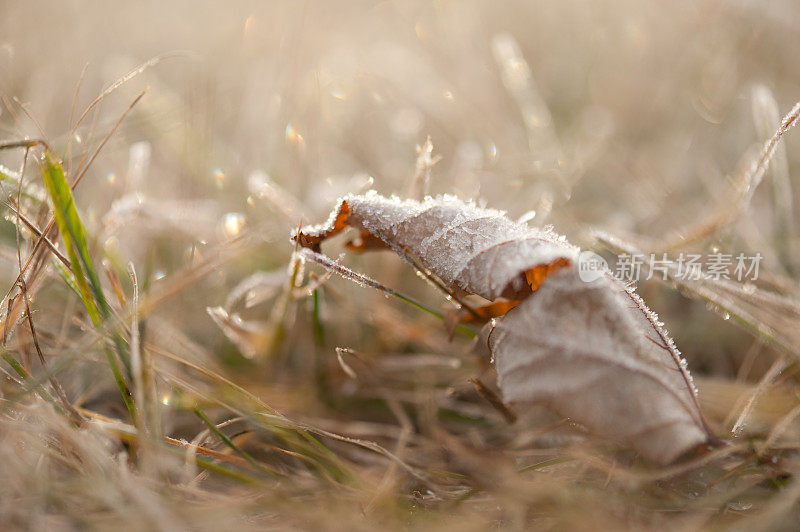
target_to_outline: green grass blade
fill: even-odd
[[[79,284],[75,275],[62,263],[54,257],[53,263],[59,275],[65,283],[79,298],[87,309],[87,311],[90,307],[94,308],[93,301],[88,292],[83,290]]]
[[[53,204],[55,219],[68,253],[78,291],[94,325],[99,329],[104,328],[106,322],[111,316],[110,307],[104,295],[100,281],[90,256],[85,229],[77,212],[72,191],[61,164],[48,149],[45,153],[43,176],[44,182]],[[106,356],[118,387],[131,416],[135,418],[132,397],[114,353],[106,349]],[[130,362],[125,342],[118,331],[111,332],[118,356],[130,373]]]
[[[103,319],[110,315],[110,308],[104,295],[100,281],[92,262],[88,247],[85,230],[76,209],[71,189],[64,173],[62,165],[48,152],[46,152],[44,177],[47,188],[55,205],[57,223],[63,234],[69,233],[75,251],[79,256]]]
[[[325,343],[324,338],[324,327],[321,318],[321,309],[319,293],[319,289],[314,289],[312,292],[312,302],[313,306],[312,311],[312,324],[315,341],[318,347],[322,347]]]
[[[193,411],[198,418],[200,418],[210,431],[223,441],[223,443],[233,450],[238,455],[244,459],[256,469],[261,472],[273,477],[277,478],[281,476],[278,472],[257,461],[254,457],[242,449],[237,445],[211,421],[199,407],[194,407]]]
[[[78,216],[73,197],[62,166],[50,153],[46,152],[43,173],[44,182],[53,203],[55,219],[65,245],[72,266],[74,278],[85,306],[94,324],[98,325],[101,321],[97,306],[91,297],[85,275],[81,266],[82,262],[79,258],[78,249],[81,245],[77,242],[76,235],[81,235],[83,247],[86,246],[85,232]]]
[[[40,383],[36,383],[35,380],[16,359],[3,349],[0,351],[0,355],[24,381],[28,385],[41,397],[55,406],[59,411],[63,411],[52,396],[48,393]]]

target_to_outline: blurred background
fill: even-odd
[[[465,358],[471,346],[466,338],[449,343],[443,326],[415,309],[335,278],[313,297],[297,294],[280,317],[274,317],[292,251],[287,235],[301,223],[324,221],[340,195],[375,189],[384,194],[406,194],[428,137],[431,141],[430,194],[454,193],[542,226],[550,224],[576,244],[608,253],[591,235],[594,228],[656,244],[737,204],[744,174],[800,94],[800,64],[795,55],[800,38],[800,5],[795,2],[717,1],[650,3],[632,1],[407,1],[57,2],[0,0],[0,136],[3,140],[44,137],[72,170],[93,153],[138,95],[146,90],[91,164],[75,194],[97,257],[122,273],[131,260],[148,288],[165,295],[147,319],[153,345],[220,368],[289,412],[331,413],[308,389],[331,388],[333,395],[359,393],[340,368],[332,348],[346,345],[368,352],[453,356],[466,366],[435,381],[437,388],[452,394],[474,368]],[[789,133],[766,178],[742,213],[681,250],[763,253],[762,272],[773,291],[787,297],[796,295],[796,221],[793,208],[800,137]],[[775,351],[733,323],[719,307],[663,284],[643,283],[642,296],[659,312],[697,374],[724,380],[757,380],[774,361]],[[42,330],[55,338],[48,349],[54,355],[81,336],[74,296],[59,282],[46,284],[35,301]],[[346,258],[346,263],[441,310],[443,298],[390,253]],[[99,405],[112,385],[106,368],[83,364],[77,379],[66,379],[71,392]],[[13,214],[0,230],[6,254],[0,273],[10,289],[18,271]],[[0,163],[15,171],[21,169],[22,151],[3,151]],[[72,127],[98,95],[114,87],[76,127]],[[185,276],[199,263],[213,266],[196,279]],[[380,398],[385,391],[373,381],[363,393]],[[35,187],[39,178],[32,163],[23,177]],[[314,315],[320,315],[325,336],[314,335]],[[180,422],[165,413],[166,426],[179,430]],[[170,402],[170,387],[161,383],[165,405]],[[423,377],[414,372],[398,389]],[[239,253],[224,255],[244,241]]]
[[[227,212],[240,212],[251,226],[270,220],[280,241],[270,262],[280,265],[289,251],[280,235],[303,218],[315,221],[326,215],[338,194],[359,190],[370,176],[380,193],[404,193],[414,169],[415,150],[429,135],[440,161],[432,170],[431,193],[453,193],[479,199],[516,217],[535,209],[538,223],[553,223],[573,241],[586,224],[655,235],[678,228],[725,201],[732,177],[749,160],[747,150],[766,139],[753,120],[753,87],[766,86],[784,114],[797,97],[798,64],[793,58],[799,12],[794,2],[680,2],[662,6],[620,1],[597,4],[586,2],[255,2],[103,3],[3,2],[0,29],[0,93],[23,102],[42,130],[17,109],[18,121],[6,109],[0,116],[4,139],[45,136],[59,149],[66,149],[71,114],[79,113],[104,89],[132,69],[156,57],[163,58],[104,100],[90,139],[91,119],[85,120],[72,140],[72,151],[79,152],[87,142],[98,143],[141,89],[150,88],[93,164],[78,193],[83,206],[98,216],[130,191],[175,206],[166,214],[190,222],[174,229],[190,240],[213,239],[216,222]],[[259,182],[276,183],[297,202],[276,206],[258,199]],[[751,212],[756,222],[766,223],[769,213]],[[798,140],[788,137],[790,163]],[[2,153],[6,165],[14,167],[14,156]]]
[[[737,179],[777,124],[758,127],[764,97],[784,114],[798,96],[799,64],[793,59],[800,9],[792,2],[682,2],[659,5],[620,1],[597,4],[586,2],[276,2],[95,4],[4,1],[0,26],[0,91],[7,100],[0,119],[4,139],[44,136],[66,160],[92,153],[140,91],[147,90],[91,165],[76,195],[100,246],[122,263],[132,260],[158,279],[181,270],[210,246],[245,232],[258,234],[264,243],[172,301],[172,316],[191,339],[209,346],[224,342],[204,308],[223,304],[231,287],[253,271],[281,269],[292,251],[285,235],[300,223],[323,221],[339,195],[374,188],[385,194],[407,193],[419,147],[430,137],[437,162],[431,169],[430,193],[453,193],[554,228],[573,242],[598,249],[587,233],[592,228],[659,238],[694,224],[731,201]],[[695,367],[727,376],[735,374],[746,336],[697,305],[669,291],[650,303],[662,313]],[[758,251],[766,255],[762,270],[783,271],[771,237],[775,201],[767,184],[755,196],[744,222],[750,240],[729,229],[702,241],[700,250]],[[439,306],[440,298],[391,257],[370,259],[393,272],[383,279]],[[149,65],[101,101],[72,134],[72,125],[98,94],[141,65]],[[789,134],[783,164],[795,164],[798,140]],[[19,169],[21,153],[2,152],[0,162]],[[16,272],[13,260],[3,265],[9,283]],[[6,224],[5,235],[13,239],[13,225]]]

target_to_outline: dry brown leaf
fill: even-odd
[[[633,290],[606,274],[588,283],[578,276],[579,249],[549,229],[539,229],[511,221],[502,212],[479,207],[451,196],[416,201],[385,198],[373,192],[344,197],[325,225],[302,228],[293,238],[302,246],[318,250],[322,241],[349,226],[383,243],[412,264],[437,278],[445,288],[459,295],[478,295],[495,303],[483,310],[482,318],[499,309],[504,316],[492,321],[489,345],[493,355],[504,400],[513,404],[540,403],[600,435],[626,444],[654,463],[668,464],[687,452],[717,441],[708,428],[698,406],[695,389],[685,363],[660,322]]]

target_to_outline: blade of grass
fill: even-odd
[[[59,357],[52,362],[37,375],[31,375],[30,386],[35,387],[42,386],[56,376],[66,369],[72,366],[75,362],[83,357],[87,351],[95,349],[99,347],[103,341],[103,338],[97,334],[86,334],[83,339],[75,345],[62,351]],[[23,394],[13,394],[6,397],[6,401],[0,402],[0,412],[6,411],[12,405],[20,399]]]
[[[158,375],[175,389],[181,390],[196,401],[200,401],[204,404],[212,404],[220,406],[239,416],[245,418],[279,438],[287,445],[305,454],[308,461],[320,470],[328,473],[333,479],[340,481],[356,479],[355,475],[341,460],[338,455],[311,434],[309,429],[289,419],[253,396],[248,392],[219,375],[219,382],[229,384],[235,392],[242,390],[246,399],[255,404],[247,406],[260,406],[267,412],[251,411],[231,405],[218,395],[210,396],[196,389],[193,384],[161,368]],[[180,362],[209,376],[217,375],[213,372],[167,353],[163,355]]]
[[[331,393],[328,376],[327,377],[326,351],[322,349],[325,344],[325,336],[324,327],[321,318],[320,288],[316,288],[311,291],[312,310],[311,323],[315,343],[318,348],[314,353],[314,376],[320,400],[327,404],[331,403]]]
[[[63,171],[63,167],[50,151],[46,149],[42,176],[53,204],[55,220],[67,250],[74,278],[82,301],[93,323],[97,329],[103,330],[111,316],[111,309],[104,295],[102,287],[89,252],[85,229],[78,214],[70,186]],[[105,349],[107,359],[115,380],[128,410],[135,420],[135,411],[131,394],[116,358],[110,349]],[[125,342],[118,330],[111,332],[118,356],[130,374],[130,360],[127,353]]]
[[[0,351],[0,355],[24,381],[29,386],[43,399],[55,406],[58,411],[64,411],[56,401],[44,388],[41,384],[36,382],[28,371],[11,355],[3,349]]]
[[[281,476],[277,471],[267,467],[259,462],[251,455],[242,449],[237,445],[211,421],[199,407],[195,406],[193,409],[194,414],[203,421],[210,431],[223,441],[231,450],[244,459],[257,470],[270,476],[277,478]]]
[[[689,244],[703,239],[731,223],[747,208],[757,188],[761,182],[770,164],[781,139],[800,119],[800,101],[783,117],[773,136],[766,141],[758,158],[752,162],[751,167],[736,180],[735,198],[723,210],[714,214],[702,221],[668,236],[656,247],[665,251],[670,251],[683,248]]]
[[[47,368],[45,358],[40,345],[32,314],[30,298],[27,285],[24,281],[20,282],[21,297],[23,298],[25,306],[25,315],[28,323],[32,341],[39,359],[43,368]],[[74,408],[67,397],[61,385],[54,375],[49,379],[51,385],[62,405],[65,412],[76,422],[80,422],[80,416]]]
[[[118,422],[107,420],[88,411],[82,410],[83,414],[89,416],[92,424],[104,432],[113,434],[121,440],[131,443],[139,443],[139,435],[134,427]],[[194,456],[195,463],[203,468],[242,482],[252,484],[261,484],[263,481],[247,474],[230,468],[221,463],[202,456]],[[160,445],[159,448],[169,453],[183,457],[186,453],[175,446],[185,447],[189,445],[169,437],[164,440],[171,445]],[[207,449],[201,451],[222,458],[220,454]]]
[[[54,205],[56,222],[65,240],[69,237],[69,241],[65,243],[71,255],[70,260],[73,265],[77,265],[76,257],[79,257],[96,303],[94,312],[97,318],[101,317],[106,320],[110,315],[110,309],[89,253],[85,230],[76,209],[71,189],[64,174],[62,166],[49,151],[46,151],[43,175],[45,183]],[[81,275],[75,274],[79,285],[83,288],[86,284]],[[72,269],[78,270],[77,266]]]
[[[773,240],[782,264],[788,272],[793,273],[793,264],[794,216],[793,195],[785,144],[781,143],[775,147],[774,155],[770,165],[766,172],[772,186],[773,218]],[[753,117],[759,139],[769,138],[775,127],[780,121],[778,105],[771,90],[763,85],[759,85],[753,91],[752,101]]]
[[[755,337],[763,339],[780,350],[800,359],[800,351],[795,336],[796,328],[793,322],[790,328],[777,328],[751,311],[755,307],[751,304],[749,309],[744,307],[744,297],[754,297],[744,292],[742,288],[737,288],[737,293],[725,288],[721,281],[713,281],[708,277],[704,277],[699,280],[686,280],[677,275],[677,264],[672,262],[666,272],[666,280],[656,275],[654,279],[659,282],[668,282],[683,291],[687,296],[704,301],[716,312],[741,325]],[[615,253],[625,253],[632,256],[643,254],[638,247],[615,236],[596,229],[593,234],[599,243]],[[796,315],[800,310],[795,302],[771,293],[762,293],[762,299],[757,303],[761,305],[761,310],[775,309],[784,315]]]
[[[78,230],[75,225],[82,227],[75,208],[73,199],[70,190],[64,191],[63,186],[66,182],[62,167],[48,152],[45,156],[45,164],[43,170],[43,179],[53,202],[55,214],[55,219],[65,245],[72,268],[72,273],[82,301],[93,323],[100,323],[100,318],[97,307],[91,296],[74,241]]]
[[[79,298],[79,299],[83,300],[81,291],[71,271],[63,264],[55,259],[52,261],[59,275],[65,283]]]
[[[25,216],[18,207],[9,201],[3,202],[15,216],[19,218],[18,225],[20,221],[27,227],[30,232],[43,241],[51,252],[67,267],[71,267],[69,260],[60,252],[52,241],[46,236],[42,232],[32,221]]]
[[[315,339],[317,346],[321,347],[324,346],[324,329],[320,314],[321,306],[320,304],[319,289],[314,289],[311,296],[313,305],[312,314],[312,325]]]
[[[431,309],[422,303],[400,293],[362,274],[356,272],[342,265],[323,254],[315,252],[307,248],[300,248],[296,252],[300,257],[317,263],[324,267],[328,270],[337,273],[345,278],[363,286],[368,286],[386,294],[406,302],[444,321],[445,317],[443,314]],[[477,337],[477,333],[473,330],[459,323],[454,328],[471,338]]]

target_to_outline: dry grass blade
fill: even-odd
[[[732,427],[730,432],[735,436],[739,436],[745,425],[750,414],[759,398],[787,366],[787,362],[785,358],[781,357],[773,363],[773,364],[761,379],[756,387],[741,408],[741,412]],[[730,413],[736,412],[737,408],[735,407]]]
[[[97,147],[94,152],[88,160],[85,165],[79,166],[76,170],[76,174],[71,184],[71,188],[74,189],[80,182],[85,174],[108,141],[113,135],[137,103],[143,98],[147,91],[146,89],[139,93],[128,106]]]
[[[800,331],[795,324],[800,318],[800,303],[793,298],[767,291],[751,284],[745,284],[723,279],[715,279],[707,275],[701,275],[699,279],[688,279],[676,275],[678,264],[672,263],[667,271],[667,280],[677,286],[687,295],[707,302],[713,310],[727,318],[735,320],[758,338],[762,338],[793,357],[800,357]],[[604,245],[615,252],[641,256],[644,252],[629,242],[601,231],[595,231],[594,236]]]
[[[470,379],[469,382],[474,386],[477,393],[491,404],[504,418],[510,425],[517,421],[517,416],[505,405],[497,394],[478,379]]]
[[[408,189],[408,197],[417,199],[421,199],[429,193],[431,174],[433,166],[441,159],[440,155],[432,157],[433,148],[433,144],[429,136],[423,145],[417,147],[417,158],[414,173]]]
[[[734,198],[721,212],[702,222],[681,230],[668,237],[656,247],[668,251],[678,249],[692,243],[700,240],[718,231],[739,217],[749,204],[757,187],[761,182],[769,166],[778,145],[784,135],[795,125],[800,117],[800,101],[783,117],[773,136],[766,141],[760,154],[752,163],[747,171],[743,173],[735,183]]]
[[[47,247],[62,263],[67,269],[71,269],[71,264],[69,260],[43,232],[14,205],[8,202],[5,202],[6,207],[14,213],[36,237],[41,239],[45,243]]]
[[[773,241],[783,266],[789,272],[793,272],[793,244],[794,234],[793,195],[785,144],[780,144],[775,147],[773,156],[768,171],[772,194],[772,202],[774,207],[773,222]],[[759,85],[753,89],[753,115],[756,131],[760,139],[768,138],[779,119],[778,105],[770,89],[763,85]]]
[[[408,303],[442,320],[446,319],[444,315],[431,309],[419,302],[394,290],[367,276],[354,271],[344,266],[324,255],[306,248],[302,248],[296,251],[298,257],[316,262],[328,270],[336,273],[360,285],[370,287],[382,292],[388,296],[395,297]],[[460,324],[456,324],[455,329],[471,337],[475,337],[476,333],[471,329]]]
[[[165,59],[173,57],[189,56],[188,52],[170,52],[154,57],[147,61],[139,65],[118,79],[108,87],[86,107],[75,123],[69,136],[72,139],[77,129],[89,113],[110,94],[130,80],[143,72],[147,69],[159,63]],[[83,73],[80,78],[83,79]]]

